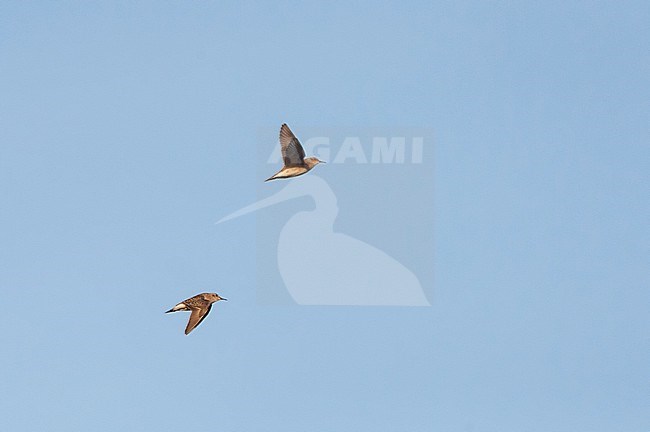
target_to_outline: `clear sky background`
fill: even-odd
[[[650,37],[648,2],[414,2],[337,4],[185,2],[4,2],[0,3],[0,418],[2,431],[132,430],[307,431],[650,431]],[[286,122],[296,126],[420,126],[436,130],[434,295],[431,308],[262,306],[255,301],[255,219],[243,219],[227,227],[214,226],[216,219],[257,199],[258,170],[249,166],[259,128]],[[188,338],[181,334],[188,316],[162,314],[177,301],[201,291],[216,291],[228,298]]]

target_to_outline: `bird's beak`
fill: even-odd
[[[321,163],[328,163],[325,161],[318,161]]]
[[[220,300],[228,301],[228,299],[224,298],[220,298]]]

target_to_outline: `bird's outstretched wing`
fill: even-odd
[[[296,166],[300,166],[304,164],[304,160],[305,154],[302,146],[299,141],[286,124],[282,124],[280,131],[279,136],[284,164],[287,167]]]
[[[187,326],[185,330],[185,335],[187,335],[202,322],[209,313],[211,309],[212,305],[211,304],[204,308],[192,308],[190,317]]]

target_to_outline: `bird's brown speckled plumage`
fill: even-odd
[[[166,312],[167,313],[181,311],[192,311],[185,331],[186,336],[202,322],[211,310],[212,304],[220,300],[228,300],[220,297],[217,293],[201,293],[185,300],[181,302]]]

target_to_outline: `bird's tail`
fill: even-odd
[[[165,312],[166,313],[175,312],[174,309],[174,308],[171,309]]]

